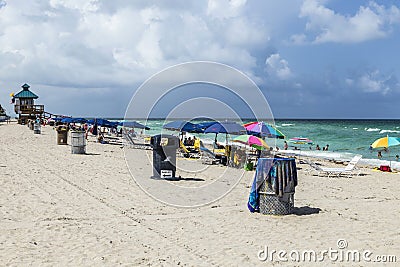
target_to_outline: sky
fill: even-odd
[[[245,74],[256,83],[267,100],[275,118],[375,118],[400,119],[399,105],[400,89],[400,58],[398,49],[400,42],[400,2],[393,0],[378,1],[312,0],[252,0],[167,1],[79,0],[0,0],[0,103],[13,116],[9,93],[18,93],[25,82],[31,85],[31,90],[40,96],[36,103],[45,105],[46,111],[57,114],[92,117],[122,117],[135,91],[150,77],[168,67],[186,62],[197,61],[210,61],[228,65]],[[172,100],[166,96],[164,105],[176,106],[180,99],[178,95]],[[208,91],[202,86],[192,87],[192,91],[201,90]],[[218,110],[218,105],[211,105],[209,110]],[[150,87],[148,94],[154,93]]]

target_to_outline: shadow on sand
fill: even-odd
[[[175,181],[205,181],[204,179],[198,178],[189,177],[185,178],[186,177],[182,177],[178,176],[180,177],[166,178],[161,178],[157,176],[153,176],[149,178],[157,180]]]
[[[205,181],[204,179],[198,178],[194,178],[190,177],[186,178],[182,177],[179,177],[179,181]]]
[[[300,216],[307,215],[317,214],[322,210],[319,208],[313,208],[308,206],[304,206],[302,207],[294,207],[292,211],[292,214]]]

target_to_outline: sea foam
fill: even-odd
[[[382,134],[385,133],[400,133],[400,131],[396,130],[382,130],[378,133]]]

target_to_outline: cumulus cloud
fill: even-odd
[[[133,90],[153,74],[172,65],[192,60],[216,61],[236,67],[253,79],[256,83],[280,94],[282,89],[308,91],[310,95],[319,94],[321,87],[332,89],[321,82],[326,65],[352,68],[362,60],[373,64],[375,60],[382,62],[374,64],[397,70],[397,62],[385,50],[386,44],[380,43],[379,56],[385,60],[376,60],[377,52],[368,50],[376,44],[372,42],[356,52],[355,61],[350,53],[340,57],[334,55],[342,48],[332,45],[327,52],[325,46],[319,46],[316,52],[314,46],[299,46],[287,45],[288,35],[292,43],[299,44],[333,42],[361,42],[387,36],[400,21],[400,10],[395,6],[379,5],[374,2],[354,9],[352,15],[340,14],[318,1],[307,0],[300,2],[288,0],[274,1],[219,0],[188,1],[180,0],[159,1],[153,0],[142,1],[110,0],[16,0],[10,1],[0,0],[0,87],[18,91],[20,85],[27,81],[40,96],[40,88],[46,88],[40,100],[60,97],[71,100],[81,96],[82,110],[87,99],[92,99],[94,93],[99,95],[97,101],[110,104],[109,110],[117,109],[123,105],[110,103],[114,96],[127,101]],[[349,77],[342,73],[338,80],[342,81],[347,77],[345,84],[356,92],[391,94],[396,88],[393,76],[364,72],[368,74]],[[52,99],[44,104],[54,112],[60,105]],[[387,39],[387,48],[395,47],[396,39]],[[2,104],[9,101],[8,94],[0,94]],[[344,2],[344,8],[351,8],[355,5]],[[338,58],[345,58],[339,62]]]
[[[285,59],[282,59],[279,53],[277,53],[270,55],[266,60],[266,71],[271,75],[281,80],[285,80],[289,79],[292,75],[292,73],[288,63]]]
[[[209,0],[208,3],[207,10],[207,14],[214,17],[221,18],[229,18],[236,17],[243,12],[242,11],[242,10],[247,1],[245,0]]]
[[[47,1],[33,0],[28,3],[18,0],[0,4],[0,57],[3,61],[0,67],[0,78],[17,80],[21,79],[55,85],[75,84],[79,86],[99,86],[106,84],[117,86],[142,82],[151,75],[165,67],[186,61],[197,60],[206,60],[217,61],[232,65],[248,73],[253,74],[257,59],[250,49],[268,42],[268,38],[262,26],[253,22],[250,17],[241,15],[246,5],[245,0],[200,2],[185,5],[180,1],[170,1],[168,5],[156,1],[134,2],[115,1],[114,6],[104,0],[51,0]]]
[[[354,77],[348,78],[345,79],[345,84],[348,86],[357,88],[363,92],[368,93],[378,93],[384,95],[394,92],[398,91],[400,89],[400,85],[395,75],[391,74],[382,74],[379,70],[374,70],[360,74]]]
[[[307,19],[306,28],[306,32],[313,42],[318,43],[332,42],[347,43],[355,43],[384,37],[388,35],[394,25],[400,24],[400,10],[395,5],[387,8],[372,1],[366,6],[360,6],[359,10],[352,16],[339,14],[333,10],[326,7],[318,0],[305,0],[300,11],[300,17]],[[299,41],[299,37],[303,40],[302,35],[292,35],[292,39],[295,43]]]

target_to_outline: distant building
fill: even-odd
[[[15,112],[18,116],[18,124],[25,124],[28,119],[34,119],[37,117],[43,118],[44,114],[44,105],[35,105],[34,100],[38,98],[38,96],[29,90],[30,86],[26,83],[22,86],[23,90],[14,95],[14,101],[15,105],[14,108]]]

